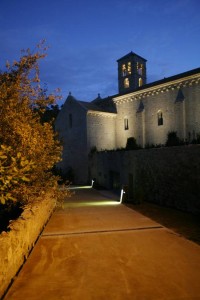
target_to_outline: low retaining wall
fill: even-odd
[[[158,204],[172,207],[198,214],[200,213],[200,145],[187,145],[189,146],[169,147],[136,150],[134,151],[113,151],[94,153],[90,159],[89,170],[92,178],[95,178],[98,184],[109,189],[120,189],[124,184],[126,187],[128,200],[134,203],[145,201],[153,202]]]
[[[30,208],[26,208],[20,217],[16,220],[11,223],[12,230],[8,232],[2,232],[0,235],[0,299],[5,292],[22,265],[28,256],[36,241],[52,213],[57,203],[53,199],[52,195],[46,195],[44,199],[40,199]]]

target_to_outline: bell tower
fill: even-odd
[[[128,92],[130,92],[140,87],[145,84],[146,84],[146,62],[147,60],[136,54],[132,52],[131,52],[117,60],[118,64],[118,85],[119,93],[122,94]]]

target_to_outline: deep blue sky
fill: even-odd
[[[97,97],[98,92],[104,97],[118,93],[117,76],[117,59],[132,51],[147,59],[147,72],[148,82],[150,82],[196,68],[200,66],[200,0],[62,0],[25,0],[0,0],[0,70],[4,67],[6,60],[12,61],[19,58],[20,50],[29,48],[34,49],[40,40],[45,39],[50,47],[48,51],[48,55],[41,64],[41,80],[47,84],[50,93],[57,88],[61,88],[64,101],[70,90],[73,96],[80,100],[90,101]]]

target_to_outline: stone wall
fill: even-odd
[[[189,133],[191,134],[191,138],[195,138],[197,133],[200,133],[200,84],[194,86],[192,86],[184,90],[183,91],[186,98],[185,104],[186,116],[186,135],[188,138]]]
[[[187,145],[189,146],[169,147],[137,150],[133,151],[113,151],[94,153],[90,160],[90,165],[89,165],[91,177],[96,179],[97,184],[106,188],[119,190],[123,185],[128,186],[126,196],[129,201],[136,203],[143,201],[153,202],[158,204],[177,208],[186,211],[194,213],[200,213],[200,145]]]
[[[19,218],[11,223],[11,231],[7,232],[2,232],[0,235],[0,298],[2,297],[9,285],[13,281],[14,277],[28,256],[36,241],[53,211],[55,207],[56,203],[51,196],[52,195],[47,195],[44,199],[40,199],[30,208],[27,207]]]
[[[133,101],[131,102],[127,102],[119,104],[116,105],[117,109],[116,128],[116,148],[121,148],[126,147],[127,139],[130,137],[136,137],[137,135],[136,128],[136,112],[139,105],[139,101]],[[128,128],[125,127],[125,119],[129,120],[128,121]]]
[[[150,94],[150,95],[142,97],[142,90],[140,97],[134,94],[121,96],[115,99],[117,109],[116,128],[116,148],[125,147],[127,138],[131,136],[136,138],[137,142],[142,146],[146,144],[165,144],[167,135],[171,131],[177,131],[178,137],[191,140],[197,137],[197,134],[200,134],[200,84],[189,86],[191,85],[181,86],[181,91],[184,97],[181,101],[176,101],[180,88],[179,84],[171,89],[167,87],[161,92],[161,89]],[[140,103],[141,100],[144,106],[143,115],[141,121],[141,113],[138,114],[138,110]],[[129,129],[125,131],[124,124],[124,117],[128,118],[129,125]],[[162,112],[163,124],[159,126],[158,123],[158,114]]]
[[[56,120],[55,125],[55,129],[58,133],[63,147],[62,157],[62,161],[57,164],[58,168],[62,169],[63,175],[68,175],[72,170],[72,181],[82,184],[87,180],[87,125],[86,116],[87,112],[84,107],[78,103],[78,101],[71,96],[69,96],[66,101]]]
[[[100,114],[102,113],[97,113],[91,112],[93,113],[88,113],[87,118],[87,128],[88,154],[92,148],[92,147],[96,147],[98,150],[111,149],[115,149],[116,142],[115,141],[115,119],[116,115],[115,114],[107,113]]]

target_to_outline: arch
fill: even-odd
[[[124,80],[124,88],[129,88],[130,84],[129,85],[129,80],[130,79],[126,78]]]
[[[140,76],[138,83],[140,88],[143,84],[143,81],[141,77]]]

